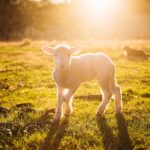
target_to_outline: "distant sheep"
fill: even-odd
[[[110,58],[106,55],[102,53],[89,53],[77,56],[71,56],[77,54],[81,51],[81,47],[71,47],[67,45],[59,45],[55,47],[50,47],[46,46],[42,47],[42,49],[46,54],[50,55],[52,54],[55,58],[55,68],[53,72],[53,77],[57,85],[57,90],[58,102],[54,120],[55,119],[56,121],[60,120],[63,115],[63,103],[65,106],[65,115],[70,115],[72,112],[72,98],[74,94],[78,88],[83,82],[88,81],[95,79],[97,80],[102,89],[102,101],[98,108],[97,113],[98,116],[103,114],[105,111],[105,109],[109,102],[113,94],[114,94],[115,100],[115,107],[116,113],[121,113],[122,105],[122,96],[120,87],[117,85],[115,73],[115,66]]]
[[[124,52],[124,56],[128,58],[128,59],[132,59],[131,60],[136,58],[137,60],[137,58],[142,59],[148,59],[149,55],[145,54],[146,53],[142,50],[139,50],[133,49],[128,46],[124,46],[126,47],[123,47]]]

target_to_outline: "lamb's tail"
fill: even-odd
[[[110,74],[109,83],[110,81],[110,90],[111,88],[113,95],[114,93],[115,102],[115,106],[117,114],[118,113],[120,113],[122,108],[122,94],[120,86],[117,84],[116,79],[116,70],[115,65],[113,65],[112,70]]]

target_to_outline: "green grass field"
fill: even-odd
[[[132,149],[139,150],[148,150],[150,147],[150,60],[140,61],[129,61],[118,57],[123,53],[120,49],[112,49],[106,50],[97,48],[93,49],[84,50],[83,53],[90,51],[104,51],[112,58],[116,65],[117,69],[117,79],[123,91],[123,115],[115,117],[113,99],[111,102],[103,118],[97,119],[95,114],[101,100],[100,89],[96,81],[85,83],[79,88],[74,99],[73,104],[74,112],[70,118],[63,118],[59,124],[53,123],[54,111],[57,103],[56,96],[56,87],[51,75],[52,69],[54,65],[52,57],[45,56],[41,51],[39,46],[13,44],[9,44],[0,44],[0,149],[7,150],[39,150],[37,149],[62,150],[128,150]],[[150,53],[150,43],[145,50]]]

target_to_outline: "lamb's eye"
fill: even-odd
[[[58,54],[53,55],[56,57],[57,55]]]

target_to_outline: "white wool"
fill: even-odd
[[[69,61],[67,62],[71,62],[69,64],[65,70],[60,70],[62,69],[55,68],[53,72],[53,77],[57,85],[58,100],[58,104],[55,116],[55,120],[59,120],[63,114],[63,104],[65,104],[65,114],[69,116],[72,112],[72,98],[74,94],[78,88],[81,84],[81,83],[95,79],[97,80],[100,85],[102,89],[102,101],[97,111],[97,115],[102,114],[104,113],[112,95],[114,94],[115,98],[115,108],[117,113],[121,112],[122,105],[121,90],[119,86],[117,85],[115,73],[115,66],[110,58],[106,55],[102,53],[86,53],[88,54],[84,54],[77,56],[71,56]],[[59,45],[54,48],[55,54],[59,54],[64,56],[68,55],[68,51],[75,51],[75,48],[73,48],[67,45]]]
[[[60,86],[64,88],[72,88],[72,87],[80,85],[81,83],[85,81],[89,81],[93,79],[95,79],[99,80],[108,76],[109,76],[109,71],[111,71],[110,67],[111,68],[115,67],[114,66],[112,62],[105,54],[101,53],[95,53],[97,54],[92,53],[90,54],[86,54],[78,56],[72,56],[70,65],[67,71],[54,71],[53,77],[58,85],[61,84]]]

